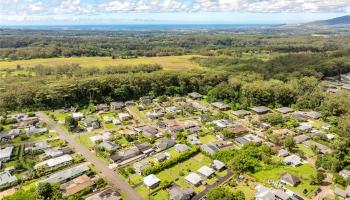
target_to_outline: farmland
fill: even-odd
[[[177,56],[155,57],[145,57],[126,59],[113,59],[110,57],[71,57],[47,58],[33,59],[27,60],[5,61],[0,61],[0,69],[13,69],[19,65],[22,67],[33,67],[39,65],[50,66],[54,67],[57,66],[61,66],[67,64],[78,64],[82,67],[101,67],[121,65],[133,66],[141,64],[159,64],[163,69],[168,70],[175,70],[192,69],[199,68],[199,65],[191,61],[191,58],[196,56],[194,55],[186,55],[184,56]]]

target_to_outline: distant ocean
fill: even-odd
[[[178,31],[185,30],[183,31],[198,30],[217,30],[252,29],[275,26],[277,24],[160,24],[144,25],[131,24],[127,25],[59,25],[55,26],[49,25],[37,25],[15,26],[0,26],[0,28],[20,29],[41,30],[88,30],[109,31]]]

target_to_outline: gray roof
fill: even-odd
[[[259,114],[261,114],[266,113],[270,111],[270,109],[268,107],[264,106],[257,106],[259,107],[254,107],[250,109]]]
[[[112,151],[117,149],[119,147],[118,144],[112,143],[114,142],[105,141],[101,143],[98,145],[98,146],[103,148],[108,151]]]
[[[8,171],[3,171],[5,172],[0,172],[0,186],[3,186],[13,182],[17,180],[16,176],[12,176]]]
[[[89,170],[89,167],[84,164],[85,165],[81,165],[77,166],[67,169],[60,171],[50,175],[47,179],[43,180],[42,182],[54,183],[63,183],[72,178],[74,178],[80,175]]]
[[[232,114],[238,116],[243,116],[251,114],[252,113],[246,110],[235,110],[237,111],[233,111]]]
[[[164,150],[169,148],[175,145],[175,140],[174,140],[170,138],[163,138],[161,139],[160,140],[160,141],[157,146],[159,150]]]
[[[299,136],[295,136],[294,139],[296,142],[297,143],[301,143],[307,141],[309,138],[309,136],[305,135],[297,135]]]
[[[218,160],[213,160],[213,166],[216,170],[220,170],[224,168],[225,166],[226,165],[222,162]]]
[[[10,158],[14,147],[12,146],[8,146],[10,147],[7,147],[3,149],[0,150],[0,161],[3,159],[8,159]]]
[[[187,95],[192,98],[197,99],[202,97],[202,95],[196,92],[192,92]]]
[[[177,144],[173,147],[179,152],[181,152],[181,153],[186,151],[190,149],[190,147],[185,144]]]
[[[221,102],[213,102],[212,105],[213,106],[219,109],[228,109],[229,107],[229,106]]]
[[[214,155],[218,150],[219,152],[219,148],[217,148],[214,144],[210,143],[206,144],[204,144],[200,146],[201,150],[204,151],[210,155]]]
[[[179,186],[177,185],[173,185],[169,190],[169,195],[171,200],[190,200],[191,198],[195,193],[192,189],[188,189],[184,190]]]
[[[294,111],[294,110],[288,107],[283,107],[276,109],[277,111],[283,114],[289,113]]]
[[[335,194],[344,198],[347,197],[348,193],[348,192],[337,187],[334,189],[334,192]]]

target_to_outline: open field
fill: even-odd
[[[41,64],[47,66],[59,66],[67,64],[78,64],[83,67],[100,67],[120,65],[127,65],[150,64],[159,64],[163,69],[170,70],[177,70],[197,68],[201,66],[189,60],[196,55],[187,55],[183,56],[178,56],[156,57],[149,57],[129,59],[113,59],[110,57],[78,57],[58,58],[36,59],[27,60],[7,61],[0,61],[0,69],[9,68],[16,68],[17,64],[23,67],[32,67]]]

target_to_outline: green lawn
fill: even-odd
[[[264,170],[254,174],[253,175],[257,180],[260,183],[265,185],[268,184],[268,180],[272,180],[279,181],[280,177],[283,173],[287,172],[293,175],[300,177],[301,181],[301,185],[300,183],[297,187],[285,186],[289,189],[295,192],[300,195],[303,195],[303,190],[306,189],[308,190],[307,197],[311,197],[316,189],[319,187],[308,184],[310,183],[310,176],[312,175],[316,175],[316,171],[314,167],[308,164],[305,164],[299,167],[285,166],[274,168],[270,170]]]
[[[303,144],[297,144],[297,147],[307,155],[307,156],[312,157],[315,155],[313,151],[309,148],[307,147]]]
[[[173,181],[181,187],[185,189],[186,188],[191,188],[197,192],[202,192],[206,187],[202,185],[198,187],[193,186],[185,181],[185,177],[191,172],[194,172],[204,165],[208,165],[211,163],[211,159],[203,154],[197,154],[197,155],[188,160],[187,160],[161,172],[155,175],[162,181]],[[130,185],[132,186],[139,183],[143,181],[143,177],[136,174],[130,175]],[[157,200],[168,199],[168,192],[164,190],[158,192],[151,198]],[[142,185],[134,189],[147,200],[148,190],[146,187]],[[217,181],[216,177],[206,180],[209,185],[213,184]],[[223,172],[220,172],[222,176],[226,175],[227,171]],[[184,175],[182,177],[180,174],[181,171]],[[125,178],[120,175],[123,179],[128,180]]]
[[[32,142],[39,141],[47,140],[47,139],[58,136],[57,132],[53,131],[49,131],[49,133],[45,134],[40,134],[34,135],[30,137],[29,137],[28,141]]]
[[[218,140],[215,136],[211,135],[207,135],[203,137],[199,137],[199,141],[200,140],[202,144],[206,144],[212,142],[218,141]]]
[[[96,134],[81,134],[75,138],[77,141],[83,145],[88,148],[91,148],[95,146],[93,142],[91,141],[89,137],[93,136],[94,135]]]
[[[0,61],[0,69],[9,68],[15,69],[17,65],[32,67],[40,64],[53,67],[76,63],[83,67],[104,67],[114,65],[128,65],[151,64],[159,64],[166,70],[183,70],[187,69],[200,68],[199,65],[191,61],[191,58],[196,55],[186,55],[184,56],[176,56],[154,57],[150,57],[131,59],[113,59],[110,57],[72,57],[66,58],[62,57],[58,58],[45,58],[25,60],[9,61]]]
[[[149,121],[147,117],[141,112],[138,110],[136,106],[130,106],[129,108],[136,116],[136,117],[140,122],[145,123],[149,123]]]

